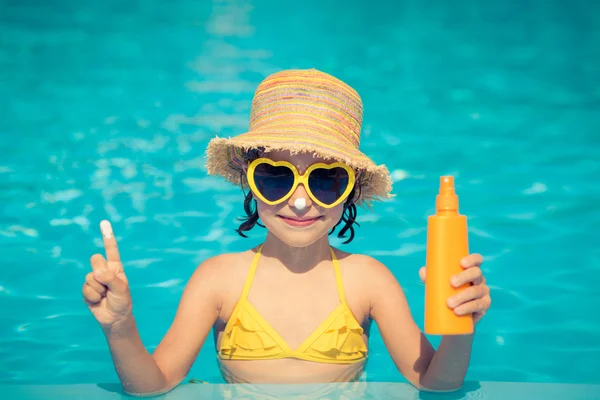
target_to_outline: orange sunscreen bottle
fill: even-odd
[[[440,335],[457,335],[470,334],[474,331],[472,315],[470,314],[460,316],[455,314],[453,309],[447,306],[446,300],[471,285],[465,284],[456,288],[451,285],[450,278],[464,270],[460,264],[460,260],[468,255],[468,240],[467,221],[466,216],[458,214],[458,197],[455,192],[454,185],[454,178],[450,176],[441,176],[439,192],[436,198],[436,214],[428,217],[428,224],[426,254],[425,313],[424,326],[425,334]]]

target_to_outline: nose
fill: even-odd
[[[292,195],[288,200],[288,205],[300,211],[312,207],[312,201],[308,195],[304,186],[300,183]]]

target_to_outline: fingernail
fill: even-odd
[[[458,285],[458,279],[456,277],[452,277],[451,280],[451,285],[455,287]]]
[[[448,300],[447,298],[447,303],[448,307],[453,308],[455,305],[455,300],[453,298],[449,298]]]
[[[107,239],[109,239],[113,237],[113,233],[111,225],[109,221],[105,220],[104,220],[100,222],[100,227],[102,235]]]

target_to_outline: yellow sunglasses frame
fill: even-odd
[[[276,205],[281,203],[290,198],[297,188],[299,184],[302,184],[313,202],[324,208],[332,208],[344,201],[353,189],[355,182],[355,173],[353,169],[344,163],[336,162],[330,164],[320,163],[311,164],[301,176],[295,166],[289,162],[285,161],[276,161],[266,158],[259,158],[248,164],[247,177],[248,183],[252,191],[260,200],[269,205]],[[268,164],[276,167],[283,166],[288,168],[293,172],[294,178],[294,182],[289,192],[278,200],[272,201],[267,200],[260,192],[257,187],[254,178],[255,168],[262,164]],[[317,199],[311,190],[308,181],[310,173],[319,168],[326,169],[343,168],[348,174],[349,179],[347,187],[341,196],[333,204],[326,204]]]

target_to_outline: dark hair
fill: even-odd
[[[349,230],[349,238],[342,243],[347,244],[353,240],[355,234],[353,225],[361,226],[356,221],[357,213],[357,209],[354,203],[355,198],[360,197],[360,186],[357,182],[348,196],[344,204],[344,209],[341,218],[336,225],[332,228],[328,234],[331,235],[340,224],[344,223],[337,236],[344,239],[346,234]],[[255,201],[250,190],[246,193],[244,189],[244,172],[240,170],[240,185],[245,196],[243,205],[246,216],[237,218],[238,220],[243,221],[236,231],[240,236],[247,238],[244,232],[250,231],[256,224],[264,228],[264,226],[260,223]],[[263,151],[255,150],[249,152],[246,156],[246,161],[251,161],[259,157]],[[358,197],[356,194],[358,190]]]

